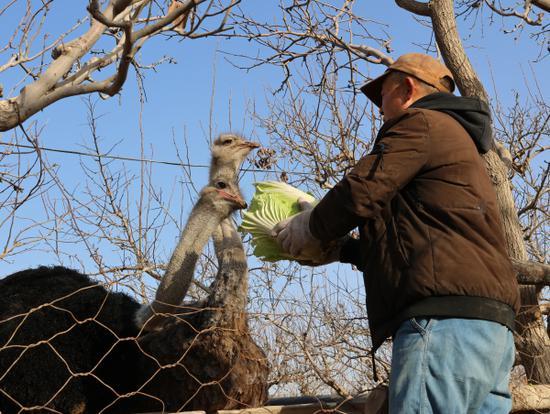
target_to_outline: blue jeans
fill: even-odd
[[[435,318],[414,318],[404,322],[394,336],[389,392],[389,414],[424,413],[456,414],[475,413],[491,414],[510,413],[512,402],[508,384],[515,353],[512,332],[506,327],[498,323],[483,320],[433,317]]]

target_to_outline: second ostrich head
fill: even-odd
[[[237,174],[240,167],[247,155],[254,149],[260,146],[258,143],[249,141],[238,135],[237,134],[221,134],[214,142],[211,150],[212,154],[209,177],[210,183],[218,177],[222,177],[224,180],[236,182]]]

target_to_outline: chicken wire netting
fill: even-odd
[[[343,285],[327,286],[335,282],[321,277],[321,283],[311,283],[313,274],[281,280],[276,266],[252,276],[247,312],[208,307],[205,298],[180,306],[174,314],[163,316],[160,326],[151,331],[137,328],[133,318],[141,305],[127,294],[116,291],[112,285],[98,283],[75,271],[60,267],[29,269],[0,280],[3,298],[10,298],[0,304],[0,413],[32,412],[73,413],[126,412],[169,412],[187,410],[214,410],[262,406],[272,396],[336,394],[348,396],[371,384],[368,331],[358,309],[361,298],[356,289]]]

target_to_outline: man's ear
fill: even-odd
[[[416,84],[412,78],[406,75],[405,80],[405,97],[407,102],[412,99],[418,89]]]

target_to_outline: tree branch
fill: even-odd
[[[432,0],[430,4],[432,11],[432,24],[437,43],[447,66],[451,71],[462,95],[476,97],[488,102],[488,96],[486,91],[476,74],[464,50],[456,25],[456,17],[454,11],[454,2],[450,0]],[[489,151],[484,157],[489,175],[493,182],[497,199],[508,254],[510,258],[520,261],[527,261],[527,251],[522,230],[517,213],[506,168],[494,151]],[[518,350],[522,355],[522,362],[525,369],[528,381],[535,383],[550,383],[550,349],[548,336],[540,332],[546,333],[546,328],[540,316],[532,312],[523,312],[518,315],[518,333],[524,340],[519,343]],[[528,307],[539,307],[538,298],[539,286],[520,286],[521,305]]]
[[[513,268],[517,275],[518,282],[521,284],[530,285],[550,285],[550,265],[541,263],[531,262],[525,262],[512,259]]]
[[[431,12],[429,3],[424,3],[414,0],[395,0],[395,3],[400,7],[414,14],[423,16],[427,17],[431,17]]]
[[[536,21],[529,17],[531,10],[531,1],[526,1],[524,5],[524,10],[522,14],[514,10],[508,11],[505,9],[496,6],[494,1],[485,0],[485,4],[494,12],[504,17],[516,17],[524,21],[528,24],[534,26],[541,26],[543,21],[544,13],[538,13]]]
[[[513,401],[512,412],[538,410],[543,410],[550,409],[550,385],[544,384],[540,385],[525,385],[517,387],[512,390]]]
[[[43,73],[36,75],[36,80],[23,88],[18,96],[0,101],[0,131],[6,131],[23,122],[37,112],[56,101],[66,97],[97,92],[112,96],[118,93],[126,81],[128,70],[137,52],[150,37],[171,29],[174,22],[208,0],[185,0],[180,6],[173,8],[164,16],[159,18],[148,17],[140,23],[141,28],[133,32],[134,23],[139,20],[140,12],[153,0],[111,0],[101,12],[98,0],[90,0],[88,10],[93,18],[91,28],[83,35],[67,43],[57,46],[48,67]],[[226,5],[210,14],[208,11],[216,1],[210,0],[207,10],[189,33],[185,33],[185,37],[200,37],[209,36],[223,31],[229,12],[240,0],[228,0]],[[110,51],[99,57],[94,56],[83,64],[80,60],[90,51],[105,32],[106,28],[111,28],[117,41],[116,46]],[[119,61],[115,74],[104,80],[96,81],[91,79],[91,73],[112,64]],[[202,26],[205,20],[223,14],[220,25],[213,30],[207,30],[199,35],[191,36],[192,32]],[[125,32],[121,37],[120,29]]]
[[[456,24],[453,1],[451,0],[435,0],[430,3],[432,14],[432,24],[437,43],[444,61],[446,65],[452,73],[458,88],[462,96],[477,97],[487,102],[489,101],[487,93],[483,85],[480,81],[464,49]]]

